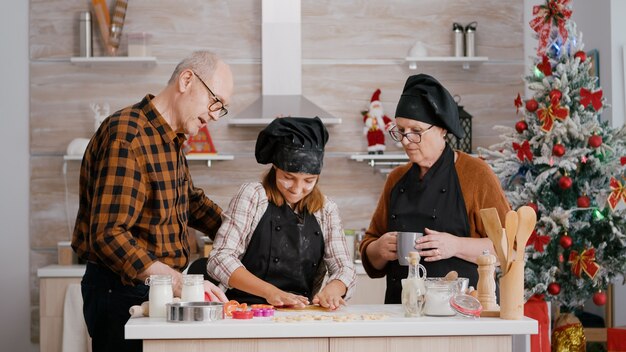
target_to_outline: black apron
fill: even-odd
[[[470,233],[466,208],[454,163],[454,152],[447,143],[442,155],[429,170],[422,180],[420,177],[420,167],[415,163],[391,190],[389,206],[388,231],[407,231],[424,232],[425,227],[436,231],[445,232],[461,237],[469,237]],[[469,285],[477,287],[478,276],[477,265],[456,257],[452,257],[447,259],[431,262],[419,261],[426,268],[428,277],[442,277],[452,270],[457,271],[459,277],[469,277]],[[408,273],[408,266],[400,266],[396,260],[388,263],[387,268],[387,287],[385,297],[385,304],[401,304],[401,279],[406,278]]]
[[[284,291],[308,297],[309,301],[313,298],[313,286],[315,277],[324,255],[324,240],[320,226],[315,216],[307,212],[300,217],[286,204],[280,207],[270,202],[266,211],[256,228],[244,255],[242,262],[246,269],[254,275]],[[229,289],[226,293],[228,299],[254,304],[267,304],[265,299],[237,289]]]

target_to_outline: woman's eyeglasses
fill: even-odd
[[[408,132],[404,133],[398,130],[398,126],[393,126],[389,133],[391,137],[394,141],[401,142],[405,136],[409,142],[414,143],[420,143],[422,139],[422,135],[426,133],[435,125],[431,125],[431,126],[424,130],[420,132]]]

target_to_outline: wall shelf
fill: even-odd
[[[413,70],[417,69],[418,63],[446,63],[461,64],[463,69],[469,69],[471,64],[481,64],[488,61],[488,57],[406,57],[405,60],[409,64],[409,68]]]
[[[185,155],[188,161],[207,161],[207,167],[212,167],[212,161],[225,161],[234,160],[234,155],[224,154],[211,154],[195,153]],[[64,161],[82,161],[82,155],[64,155],[63,157]]]
[[[276,118],[234,118],[229,120],[228,121],[228,125],[233,126],[266,126]],[[326,125],[333,125],[340,124],[343,120],[340,118],[321,118],[321,121]]]
[[[148,56],[150,57],[136,57],[120,56],[114,57],[102,56],[97,57],[71,57],[69,61],[73,64],[85,66],[100,65],[106,65],[129,64],[137,64],[142,65],[147,67],[156,65],[157,60],[156,57]]]
[[[371,154],[359,153],[350,155],[350,159],[359,162],[367,162],[367,164],[373,168],[379,166],[384,167],[378,170],[383,174],[387,174],[397,166],[405,164],[409,159],[407,155],[403,153],[375,154]]]

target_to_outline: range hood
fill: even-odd
[[[266,125],[277,117],[291,116],[296,117],[318,117],[326,124],[340,124],[342,119],[334,117],[302,95],[301,10],[301,3],[297,0],[262,0],[262,51],[261,55],[262,73],[262,96],[245,109],[232,118],[228,119],[228,125]]]

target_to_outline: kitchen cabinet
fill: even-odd
[[[68,287],[73,284],[80,284],[85,269],[85,265],[72,265],[68,266],[58,265],[52,265],[38,269],[37,274],[39,278],[40,288],[40,305],[39,309],[40,323],[40,352],[60,352],[63,350],[62,345],[63,323],[64,319],[63,315],[66,292]]]

